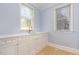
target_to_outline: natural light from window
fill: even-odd
[[[21,5],[21,30],[22,30],[30,32],[32,31],[32,26],[33,14],[33,9],[25,5]]]

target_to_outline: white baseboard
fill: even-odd
[[[55,47],[59,49],[63,49],[62,50],[70,52],[75,54],[79,54],[79,50],[77,49],[72,48],[64,46],[59,45],[54,43],[48,42],[48,46]]]

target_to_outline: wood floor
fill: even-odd
[[[73,53],[62,50],[52,47],[48,46],[47,47],[43,49],[39,52],[38,51],[37,55],[76,55],[74,54]]]

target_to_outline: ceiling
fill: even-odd
[[[30,3],[30,4],[39,9],[42,10],[49,7],[54,6],[59,4],[57,3]]]

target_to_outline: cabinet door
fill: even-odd
[[[18,43],[18,54],[20,55],[29,54],[29,44],[30,46],[29,41],[30,41],[27,36],[21,36],[20,38],[19,36]]]
[[[44,34],[40,34],[31,36],[30,37],[28,41],[30,40],[31,44],[30,42],[30,50],[29,48],[30,54],[36,54],[36,53],[47,45],[47,41],[48,37],[47,39],[47,33],[46,35]]]
[[[34,54],[38,51],[46,46],[47,42],[47,40],[46,35],[41,34],[39,35],[26,36],[19,37],[18,44],[18,54],[21,55],[25,55]]]
[[[3,45],[0,46],[0,55],[13,55],[17,54],[17,47],[15,42],[17,41],[14,40],[10,40],[6,41]]]
[[[34,41],[34,49],[35,51],[34,52],[36,53],[40,50],[44,48],[46,45],[47,47],[47,40],[46,35],[40,34],[38,35],[36,35]]]

